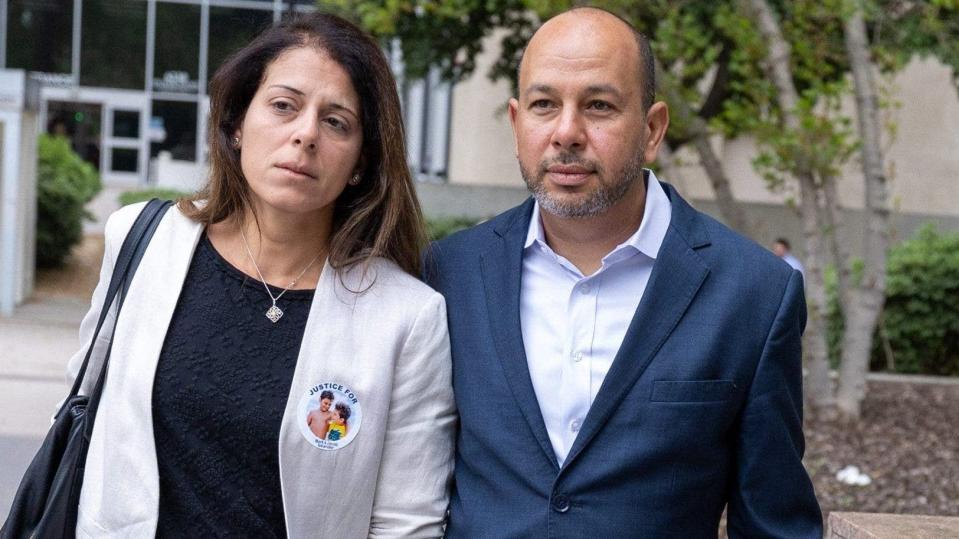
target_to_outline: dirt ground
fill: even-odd
[[[959,516],[959,384],[926,384],[883,382],[870,382],[861,421],[853,426],[833,421],[807,421],[805,431],[807,446],[805,462],[810,473],[823,511],[847,511]],[[872,482],[865,486],[847,485],[836,479],[836,473],[849,465],[857,466]]]
[[[85,236],[81,244],[76,247],[63,268],[41,270],[37,271],[34,294],[34,299],[73,297],[88,300],[97,284],[104,248],[104,240],[102,235]]]

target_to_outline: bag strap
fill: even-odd
[[[119,252],[101,310],[99,319],[83,362],[69,395],[58,412],[57,416],[64,412],[70,399],[78,394],[86,373],[99,333],[116,298],[117,302],[117,317],[124,298],[127,287],[159,222],[173,202],[154,198],[148,202],[136,219],[127,234]],[[91,404],[95,396],[98,402],[109,358],[109,346],[91,400]],[[115,322],[110,337],[111,342],[116,326]],[[92,420],[87,422],[92,426]]]

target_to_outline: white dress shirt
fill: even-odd
[[[782,256],[782,259],[794,269],[798,270],[805,278],[804,272],[804,268],[802,264],[795,256],[788,252]]]
[[[590,276],[585,276],[567,259],[558,255],[547,245],[537,203],[534,207],[524,248],[520,303],[521,328],[530,376],[550,440],[560,466],[564,463],[571,447],[615,357],[645,290],[656,258],[668,228],[671,216],[670,202],[654,174],[648,171],[645,211],[638,231],[604,257],[600,269]]]

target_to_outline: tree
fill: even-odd
[[[959,77],[959,3],[954,0],[938,0],[919,2],[868,2],[864,0],[846,0],[843,27],[844,42],[852,75],[861,144],[861,158],[864,178],[867,225],[861,269],[844,292],[843,300],[845,325],[837,402],[840,413],[846,417],[858,418],[865,393],[864,379],[868,366],[873,336],[885,301],[887,254],[890,246],[888,189],[886,171],[880,142],[881,128],[879,118],[880,105],[874,74],[877,67],[893,70],[901,68],[914,54],[933,55],[954,68],[954,76]],[[866,21],[872,21],[871,33]]]
[[[854,418],[860,416],[860,405],[865,393],[865,377],[872,347],[872,339],[885,298],[886,256],[889,246],[889,215],[887,182],[880,140],[879,104],[864,15],[864,7],[861,0],[851,0],[851,13],[844,19],[844,39],[853,77],[865,186],[866,208],[868,221],[863,256],[863,274],[856,279],[855,285],[845,289],[845,328],[843,341],[840,380],[837,398],[838,408],[844,416]]]
[[[765,43],[765,55],[763,66],[773,86],[781,130],[763,140],[773,149],[774,155],[767,155],[764,165],[775,171],[788,173],[798,182],[801,199],[799,205],[806,250],[806,286],[808,315],[806,344],[809,370],[808,395],[814,407],[821,408],[830,405],[832,393],[825,336],[826,291],[823,271],[826,257],[826,236],[830,233],[835,234],[835,229],[827,230],[820,224],[825,222],[826,207],[836,203],[828,198],[835,190],[826,188],[826,184],[834,182],[835,178],[828,169],[834,163],[820,159],[815,153],[818,145],[810,144],[809,135],[815,135],[819,126],[813,109],[818,99],[817,92],[809,92],[802,100],[797,89],[793,66],[793,49],[786,39],[771,6],[764,0],[740,0],[740,7],[754,22]]]
[[[864,0],[842,0],[820,4],[836,14],[829,18],[842,24],[835,33],[842,37],[844,73],[851,74],[858,124],[858,141],[864,178],[867,227],[860,260],[852,261],[839,244],[838,233],[841,226],[834,178],[825,169],[817,171],[814,152],[799,148],[787,170],[799,181],[803,198],[801,206],[808,257],[812,259],[813,270],[807,282],[812,327],[810,375],[810,393],[816,405],[829,405],[835,400],[840,416],[857,420],[865,393],[865,381],[874,335],[885,297],[886,254],[889,248],[889,212],[886,176],[881,147],[880,105],[874,75],[877,67],[893,70],[899,69],[915,54],[932,54],[955,67],[959,64],[955,37],[959,30],[957,3],[953,0],[922,2],[868,2]],[[783,34],[770,3],[764,0],[742,0],[740,4],[744,12],[755,21],[766,43],[765,69],[776,85],[776,97],[786,136],[809,131],[808,111],[799,100],[794,84],[803,77],[795,72],[796,58]],[[820,354],[822,344],[816,335],[825,308],[822,275],[816,265],[827,259],[837,268],[845,331],[842,339],[839,385],[834,399],[828,377],[828,363]],[[818,107],[829,100],[830,91],[816,95]],[[896,28],[883,42],[883,29],[888,26]],[[846,135],[835,131],[840,146]],[[844,151],[834,157],[844,160]]]

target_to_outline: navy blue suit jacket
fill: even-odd
[[[729,537],[822,537],[821,513],[809,478],[801,462],[803,453],[800,339],[806,316],[801,276],[772,254],[690,207],[670,186],[662,184],[671,202],[672,218],[647,287],[618,352],[562,468],[558,466],[533,389],[522,340],[519,307],[522,254],[532,207],[531,200],[485,223],[432,245],[427,261],[426,280],[446,297],[453,359],[454,390],[460,416],[454,483],[447,534],[449,538],[716,537],[722,510],[728,505]]]

